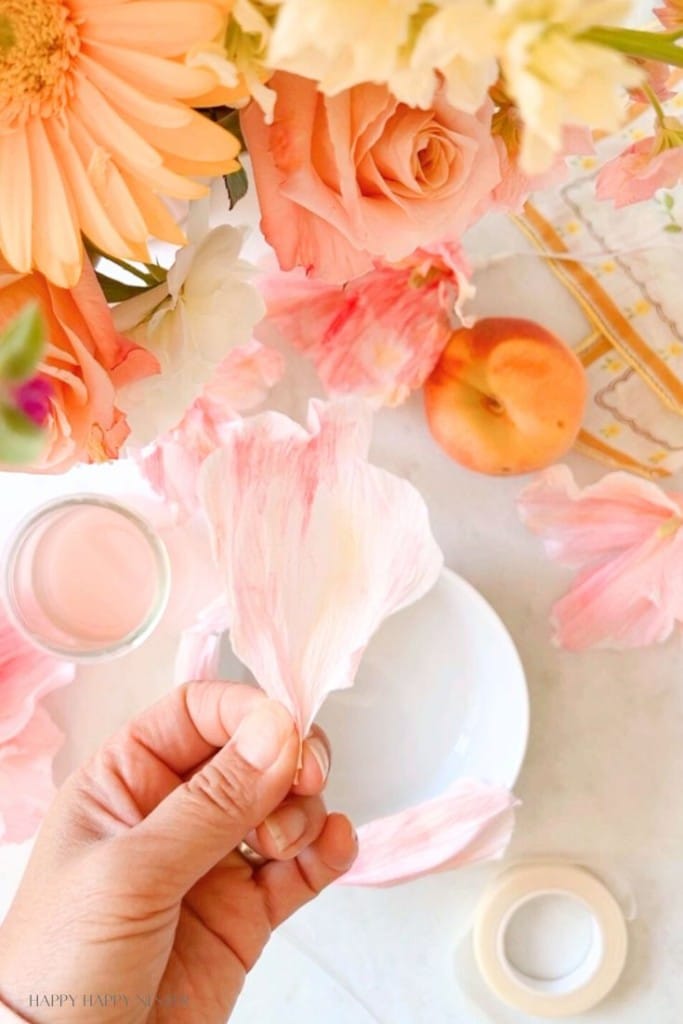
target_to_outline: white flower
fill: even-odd
[[[413,107],[428,108],[432,104],[441,73],[446,78],[449,102],[471,113],[481,106],[488,87],[497,77],[497,67],[493,50],[495,17],[487,0],[438,0],[428,3],[417,0],[282,0],[267,53],[270,66],[318,80],[321,91],[331,95],[364,82],[386,84],[399,100]]]
[[[140,296],[119,304],[113,312],[117,328],[153,352],[161,365],[161,374],[124,387],[118,394],[118,404],[127,415],[134,443],[146,444],[179,423],[186,411],[199,395],[219,364],[232,349],[249,341],[253,327],[264,316],[265,308],[261,295],[250,282],[254,267],[239,257],[244,235],[241,230],[224,225],[210,232],[199,244],[186,246],[179,251],[165,283]]]
[[[642,81],[642,72],[623,55],[580,37],[591,26],[619,23],[631,8],[627,0],[496,0],[495,11],[499,17],[498,34],[499,56],[507,90],[518,106],[525,125],[520,160],[521,168],[528,173],[536,173],[546,169],[562,146],[563,126],[579,124],[606,131],[614,131],[622,123],[626,108],[624,90]]]
[[[186,58],[186,63],[193,67],[205,68],[213,72],[219,84],[235,94],[220,100],[240,108],[253,98],[266,115],[267,122],[271,123],[277,94],[265,84],[272,73],[264,61],[271,33],[271,23],[279,0],[235,0],[218,37],[212,42],[199,45],[190,50]]]
[[[400,50],[409,42],[411,18],[422,5],[420,0],[281,0],[268,52],[269,66],[318,80],[322,92],[335,94],[361,82],[387,82],[398,66]]]
[[[475,113],[485,100],[488,89],[498,78],[498,66],[495,55],[495,45],[497,17],[486,0],[439,0],[440,10],[433,10],[436,5],[430,4],[426,16],[414,24],[413,40],[408,52],[403,54],[401,63],[388,79],[389,87],[396,97],[411,106],[427,107],[431,105],[438,82],[438,72],[445,79],[447,100],[455,107],[469,113]]]

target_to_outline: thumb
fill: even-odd
[[[158,892],[160,887],[180,897],[232,850],[280,804],[291,788],[296,770],[299,741],[292,717],[280,703],[264,699],[244,718],[228,743],[192,777],[173,791],[134,829],[136,844],[143,844],[154,853],[152,857],[136,856],[135,864],[153,869],[154,877],[147,879],[152,892]]]

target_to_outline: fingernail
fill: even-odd
[[[279,852],[283,852],[297,842],[304,834],[308,825],[308,820],[304,811],[299,807],[291,805],[282,807],[265,819],[264,823]]]
[[[345,857],[340,859],[336,865],[338,870],[345,871],[349,869],[354,863],[358,855],[358,835],[356,830],[349,820],[346,818],[346,825],[349,835],[350,845],[353,849]]]
[[[320,737],[316,736],[312,736],[305,741],[305,745],[315,759],[320,769],[323,780],[327,780],[330,769],[330,757],[326,745]]]
[[[287,741],[293,733],[294,727],[293,720],[285,708],[276,701],[267,700],[262,702],[243,719],[233,736],[230,745],[239,755],[253,767],[264,772],[275,763]]]

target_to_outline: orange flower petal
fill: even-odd
[[[122,171],[121,176],[140,213],[144,219],[150,235],[177,245],[184,245],[187,241],[185,234],[176,222],[166,206],[149,188],[128,172]]]
[[[142,135],[157,149],[164,153],[179,156],[199,165],[210,163],[217,166],[216,174],[234,165],[234,159],[240,150],[240,143],[227,130],[194,111],[187,110],[190,122],[184,125],[181,132],[171,130],[157,123],[143,123],[136,108],[128,114],[128,123]]]
[[[223,18],[218,8],[210,3],[175,0],[170,9],[168,0],[137,0],[133,3],[89,8],[86,13],[86,20],[81,30],[83,39],[124,46],[130,49],[138,48],[161,57],[179,56],[187,52],[193,45],[213,39],[221,31]],[[135,40],[140,40],[141,45],[136,47]]]
[[[182,98],[202,95],[213,86],[215,79],[213,73],[205,69],[190,67],[183,63],[97,41],[92,41],[83,45],[82,53],[90,56],[104,66],[140,89],[153,94]]]
[[[79,64],[89,80],[107,99],[115,108],[125,116],[133,112],[137,119],[164,129],[181,129],[191,121],[192,111],[180,103],[161,102],[150,98],[111,71],[82,53],[79,59]]]
[[[138,208],[124,184],[119,171],[104,149],[97,144],[85,126],[74,115],[68,115],[67,121],[71,138],[76,148],[83,166],[87,169],[89,179],[103,207],[119,234],[130,243],[145,242],[148,236],[147,227]]]
[[[73,202],[63,180],[60,169],[46,134],[42,119],[36,117],[27,124],[26,133],[32,172],[40,175],[39,186],[33,189],[33,215],[31,239],[35,264],[52,281],[65,289],[76,284],[81,274],[83,252],[80,234],[77,227]]]
[[[57,119],[50,119],[45,122],[45,131],[59,161],[63,171],[69,182],[77,213],[83,232],[98,248],[121,258],[126,258],[129,254],[129,246],[113,225],[107,213],[104,205],[87,173],[65,124]]]
[[[0,246],[13,267],[22,272],[29,272],[31,265],[32,182],[28,145],[26,134],[22,132],[0,134]]]
[[[161,166],[162,160],[161,155],[135,131],[126,120],[118,114],[99,90],[94,87],[82,73],[74,75],[75,89],[70,106],[74,113],[90,131],[94,139],[102,145],[105,151],[125,156],[126,160],[135,166],[154,168]]]

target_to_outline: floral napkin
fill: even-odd
[[[596,188],[601,169],[627,146],[652,133],[652,111],[634,102],[628,123],[620,133],[596,139],[595,153],[569,158],[570,174],[564,184],[534,194],[521,216],[513,218],[502,231],[491,231],[475,256],[498,260],[502,243],[511,255],[540,254],[547,259],[546,288],[526,288],[529,260],[519,258],[511,272],[515,297],[522,296],[522,309],[517,304],[514,313],[536,317],[541,295],[560,288],[575,301],[577,328],[565,340],[575,348],[587,371],[592,396],[577,447],[601,461],[654,478],[669,476],[683,467],[683,290],[680,285],[680,267],[683,254],[683,186],[661,189],[651,200],[615,209],[611,201],[597,199]],[[669,113],[680,115],[683,105],[682,83],[673,82],[673,95],[663,104]]]

